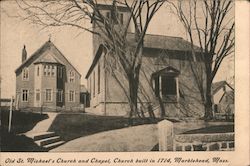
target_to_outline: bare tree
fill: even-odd
[[[202,100],[204,101],[205,113],[204,118],[208,120],[212,118],[212,96],[211,91],[212,87],[212,83],[221,64],[225,58],[230,55],[234,52],[234,46],[235,42],[234,31],[235,24],[233,15],[232,14],[234,6],[234,0],[188,0],[186,1],[178,0],[177,3],[172,3],[173,6],[179,18],[185,29],[192,44],[192,50],[193,59],[197,60],[198,56],[202,60],[204,61],[205,66],[205,79],[198,68],[192,64],[191,65],[197,81],[198,87],[200,91]],[[200,47],[199,53],[201,54],[197,55],[197,54],[194,48],[195,44]]]
[[[139,76],[142,60],[143,40],[149,25],[153,17],[166,0],[133,0],[129,1],[125,0],[115,0],[109,1],[111,6],[111,19],[106,17],[100,10],[97,0],[51,0],[31,1],[17,0],[17,3],[24,12],[23,18],[32,22],[32,23],[40,25],[44,27],[67,26],[72,26],[89,32],[99,36],[103,41],[104,46],[109,53],[108,56],[112,56],[121,67],[124,73],[128,83],[128,94],[127,96],[131,110],[129,115],[130,119],[137,110],[138,88],[139,80]],[[129,15],[129,20],[123,25],[125,23],[120,22],[118,13],[120,7],[124,7],[128,9]],[[93,28],[86,27],[85,21],[88,20],[94,21],[96,26],[101,30],[93,32]],[[131,35],[128,31],[130,23],[134,27],[135,33]]]

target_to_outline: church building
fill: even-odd
[[[166,117],[199,117],[203,116],[204,110],[199,89],[197,80],[195,77],[191,66],[201,66],[201,74],[204,72],[202,58],[199,58],[199,48],[196,46],[191,50],[191,43],[180,37],[146,34],[144,41],[142,63],[139,80],[140,86],[138,97],[138,108],[142,109],[142,111],[146,112],[147,105],[151,105],[156,115],[160,115],[160,108],[156,98],[160,96],[164,105]],[[86,75],[88,86],[88,91],[90,94],[90,105],[92,113],[109,116],[128,116],[130,109],[128,99],[120,85],[120,83],[127,81],[125,77],[118,80],[113,75],[107,68],[107,60],[108,54],[100,39],[97,35],[93,36],[94,55],[92,63]],[[120,23],[125,25],[129,19],[129,11],[124,7],[118,7],[118,16]],[[109,19],[112,12],[112,7],[109,5],[98,5],[100,12]],[[94,31],[99,31],[94,19],[92,22]],[[130,27],[128,37],[133,37],[132,27]],[[193,60],[192,50],[195,50],[196,60]],[[111,70],[119,70],[114,63]],[[149,80],[153,80],[153,85],[151,84]]]

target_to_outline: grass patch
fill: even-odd
[[[13,111],[12,114],[12,118],[11,133],[8,133],[9,114],[9,110],[2,110],[2,108],[0,113],[1,123],[1,134],[0,138],[1,146],[1,151],[12,152],[16,152],[45,151],[45,149],[41,148],[33,142],[33,140],[23,135],[16,135],[18,134],[26,132],[30,130],[40,121],[48,118],[48,114],[42,114],[29,112]]]
[[[221,125],[219,126],[212,126],[198,129],[187,131],[182,134],[199,134],[214,133],[221,133],[234,132],[234,125]]]
[[[50,128],[49,131],[54,131],[59,135],[61,136],[63,140],[68,141],[75,139],[80,137],[89,135],[104,131],[119,129],[126,127],[128,127],[128,118],[122,117],[99,116],[96,115],[78,114],[59,114],[55,119]],[[153,123],[148,119],[143,120],[139,119],[133,119],[133,126]]]
[[[28,131],[30,130],[40,121],[48,118],[48,114],[44,114],[29,112],[13,111],[12,114],[12,119],[11,132],[15,134],[23,133]],[[9,116],[9,110],[1,110],[0,119],[1,117],[1,127],[3,131],[7,131],[8,130]]]
[[[34,143],[32,139],[27,137],[23,135],[16,135],[12,133],[9,133],[5,131],[1,131],[1,151],[6,152],[42,152],[47,150],[43,148],[38,146],[38,145]]]

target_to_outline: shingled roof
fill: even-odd
[[[191,43],[188,41],[187,41],[180,37],[168,36],[159,35],[147,34],[144,38],[144,47],[147,48],[163,49],[167,50],[178,51],[190,51],[192,50]],[[134,35],[135,34],[131,33],[129,34],[128,35],[128,41],[132,41],[134,39]],[[196,52],[200,52],[201,51],[199,47],[194,45],[193,47]]]

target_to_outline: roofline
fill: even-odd
[[[98,9],[98,7],[103,7],[103,10],[112,10],[113,6],[112,4],[98,4],[96,5]],[[129,11],[129,8],[126,6],[116,5],[116,6],[118,9],[119,10],[125,11]]]
[[[85,79],[87,79],[91,73],[97,63],[96,61],[98,61],[101,55],[100,51],[101,52],[100,48],[101,50],[100,46],[102,45],[99,45],[99,47],[95,56],[89,69],[85,77]],[[182,50],[184,51],[178,50],[172,50],[159,48],[149,47],[145,47],[142,49],[152,49],[163,50],[176,51],[185,52],[189,52],[192,50]],[[194,52],[197,53],[201,53],[199,52]]]
[[[104,49],[103,45],[101,44],[100,44],[95,56],[89,69],[85,77],[85,79],[87,79],[91,73],[98,61],[101,56],[101,54]]]
[[[160,48],[152,47],[144,46],[143,49],[153,49],[160,50],[173,51],[186,52],[191,52],[192,54],[192,50],[182,50],[172,49],[168,49]],[[199,51],[194,51],[194,53],[202,53]]]
[[[85,77],[85,79],[87,79],[91,73],[96,64],[96,63],[99,59],[101,55],[97,55],[101,52],[99,52],[100,50],[100,46],[103,44],[100,44],[96,54],[88,71]],[[146,46],[148,47],[143,47],[143,49],[148,49],[146,48],[150,49],[165,50],[173,51],[188,52],[192,52],[191,48],[190,50],[173,50],[173,49],[171,50],[162,48],[150,47]],[[144,36],[155,36],[168,37],[181,39],[190,43],[190,42],[182,38],[183,37],[170,36],[155,34],[147,34]],[[197,53],[201,53],[201,51],[194,50],[196,54]],[[130,32],[129,32],[128,34],[135,34]],[[200,48],[198,46],[194,45],[193,46]]]
[[[80,76],[81,78],[81,75],[79,71],[73,66],[75,65],[72,65],[72,64],[64,55],[55,45],[51,42],[56,49],[66,60],[74,69]]]
[[[32,54],[30,55],[32,56],[30,56],[23,62],[22,63],[15,71],[16,74],[17,72],[17,71],[25,65],[32,57],[38,53],[39,53],[39,51],[43,48],[45,44],[48,44],[46,43],[50,41],[48,41],[46,42]]]
[[[227,85],[234,93],[234,89],[229,83],[228,85],[227,81],[222,81],[223,83],[223,85]],[[213,95],[217,93],[221,88],[222,86],[219,88],[217,88],[219,89],[213,92],[212,90],[212,93]],[[220,82],[221,82],[221,81],[217,81]],[[216,81],[215,83],[217,83]]]
[[[30,59],[31,61],[31,57],[32,58],[37,54],[38,54],[41,49],[45,46],[45,44],[49,43],[48,42],[52,44],[55,48],[66,60],[73,68],[80,76],[81,78],[81,74],[80,73],[64,55],[55,45],[54,43],[49,40],[49,41],[46,42],[38,49],[32,54],[31,55],[31,56],[22,63],[15,71],[16,74],[17,72],[17,71],[23,67]],[[44,63],[46,63],[45,61]]]
[[[62,63],[56,62],[36,62],[33,64],[44,64],[42,63],[51,64],[57,64],[64,65]]]
[[[163,73],[164,76],[165,74],[168,75],[176,76],[180,74],[180,71],[177,69],[169,65],[166,67],[164,67],[164,68],[153,73],[152,72],[152,77],[154,77],[162,74],[163,71],[167,69],[171,69],[175,72],[171,73]]]
[[[222,96],[219,101],[219,104],[221,102],[223,98],[227,93],[228,92],[224,92]],[[234,94],[233,96],[227,95],[234,100]],[[234,90],[231,91],[234,93]]]

